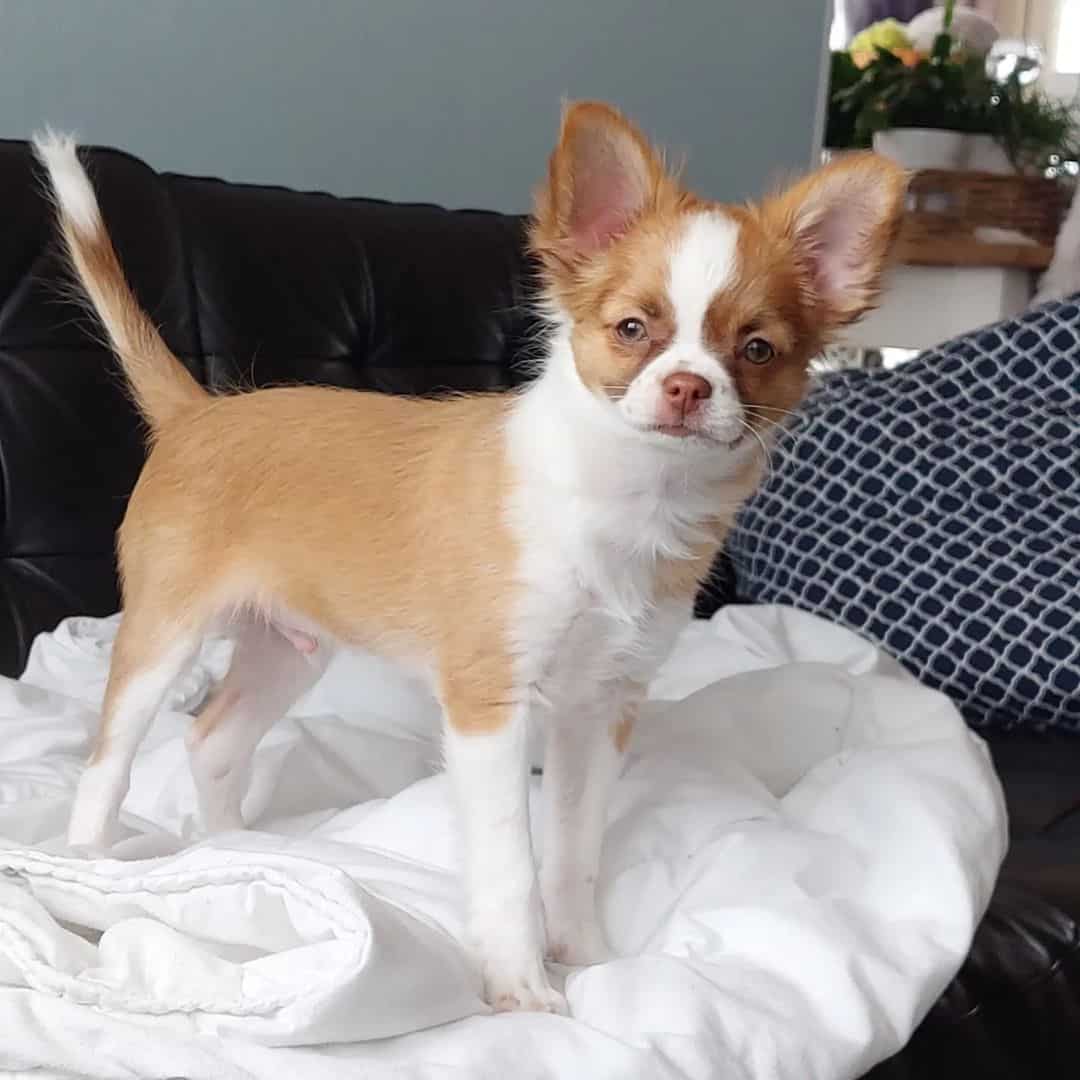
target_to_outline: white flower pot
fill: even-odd
[[[1007,175],[1014,171],[1004,151],[990,135],[972,135],[946,129],[896,128],[874,133],[873,149],[909,170],[935,169],[980,171]]]
[[[967,138],[969,149],[966,168],[975,171],[1000,174],[1013,174],[1015,170],[1003,148],[990,135],[968,135]]]
[[[872,139],[874,150],[905,168],[913,170],[932,169],[964,169],[967,153],[966,136],[960,132],[940,129],[896,128],[877,132]]]

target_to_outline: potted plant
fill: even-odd
[[[829,148],[873,147],[912,169],[950,168],[983,171],[1042,172],[1053,158],[1074,160],[1080,156],[1080,125],[1068,106],[1023,85],[1017,71],[1000,81],[990,75],[983,52],[968,49],[951,31],[955,0],[946,0],[942,26],[929,51],[916,49],[899,25],[872,28],[855,40],[848,52],[832,54],[827,140]]]

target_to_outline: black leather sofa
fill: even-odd
[[[127,154],[96,150],[89,161],[107,220],[132,285],[171,345],[200,380],[215,389],[303,380],[400,394],[505,388],[526,380],[537,345],[521,219],[496,214],[333,197],[156,173]],[[112,538],[143,458],[142,432],[114,367],[90,319],[68,296],[42,180],[25,143],[0,140],[0,673],[18,675],[33,637],[73,613],[107,614],[119,606]],[[875,1079],[1051,1080],[1080,1074],[1080,740],[1028,734],[997,737],[990,743],[1009,798],[1013,848],[967,964],[901,1054],[872,1071]],[[698,604],[700,615],[731,599],[720,573]]]

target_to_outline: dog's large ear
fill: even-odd
[[[600,252],[629,227],[642,212],[676,190],[667,173],[662,158],[639,130],[612,107],[598,102],[578,102],[564,107],[559,141],[550,159],[547,181],[537,192],[530,236],[532,246],[549,271],[556,272]]]
[[[822,322],[825,333],[854,321],[877,303],[882,275],[901,223],[908,175],[888,159],[868,152],[843,158],[804,178],[783,194],[766,201],[762,210],[770,229],[778,231],[793,243],[795,256],[803,268],[806,309]]]

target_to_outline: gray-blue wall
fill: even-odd
[[[686,154],[690,183],[713,198],[749,197],[786,170],[807,166],[815,149],[827,0],[417,0],[0,0],[0,136],[24,137],[44,123],[76,132],[83,141],[123,147],[162,169],[351,194],[510,210],[524,209],[551,147],[561,97],[600,97],[617,103],[678,156]]]

